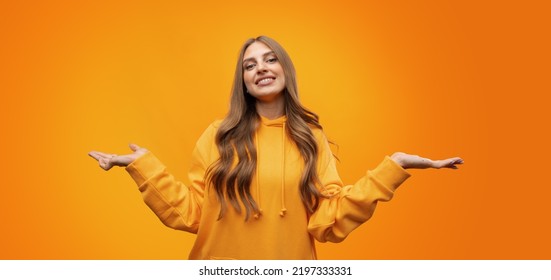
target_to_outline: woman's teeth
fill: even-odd
[[[260,80],[258,83],[258,85],[262,85],[270,83],[272,80],[273,82],[273,78],[267,78]]]

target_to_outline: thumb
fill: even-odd
[[[137,145],[132,143],[130,144],[129,145],[130,149],[135,152],[139,149],[141,148]]]

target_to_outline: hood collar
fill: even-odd
[[[287,119],[285,115],[275,119],[269,119],[263,116],[259,115],[262,124],[268,126],[282,127],[285,123]]]

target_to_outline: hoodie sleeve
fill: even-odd
[[[208,166],[211,146],[214,140],[214,129],[212,124],[203,134],[199,139],[193,151],[189,177],[190,184],[186,186],[181,182],[176,180],[173,175],[167,172],[166,167],[150,152],[146,153],[127,166],[126,170],[137,184],[140,191],[145,202],[148,206],[166,226],[174,229],[197,233],[201,216],[201,210],[203,202],[204,192],[204,175]]]
[[[400,184],[404,182],[410,175],[400,166],[387,156],[375,169],[368,171],[366,175],[354,184],[344,186],[336,170],[336,165],[327,140],[323,134],[319,145],[320,149],[319,168],[319,176],[321,183],[320,191],[325,197],[321,198],[319,206],[309,219],[308,230],[319,242],[341,242],[355,229],[371,217],[379,201],[389,201]]]

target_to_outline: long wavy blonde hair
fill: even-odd
[[[295,143],[304,161],[304,170],[300,180],[300,193],[302,202],[310,214],[318,208],[320,194],[316,186],[319,182],[316,166],[317,166],[318,147],[310,126],[322,129],[318,116],[301,105],[299,99],[294,66],[289,56],[282,46],[274,40],[265,36],[260,36],[246,41],[240,51],[233,83],[229,111],[218,130],[215,139],[220,158],[207,169],[206,179],[214,188],[221,207],[218,219],[222,218],[227,209],[226,198],[238,213],[242,213],[238,199],[242,202],[245,208],[245,221],[249,218],[251,213],[258,214],[260,209],[252,196],[250,190],[252,179],[257,167],[257,153],[254,140],[260,117],[256,110],[256,99],[247,93],[243,78],[243,60],[246,49],[255,42],[261,42],[270,48],[275,54],[284,71],[285,78],[284,99],[284,110],[287,118],[286,127],[287,136]],[[235,160],[237,155],[237,165]]]

